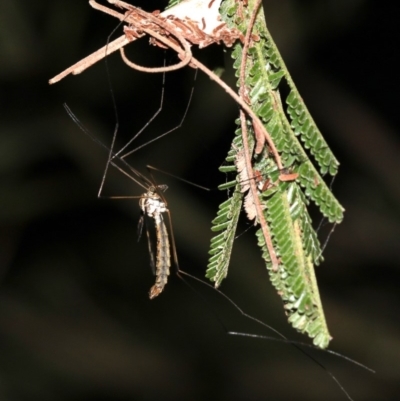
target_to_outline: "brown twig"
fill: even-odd
[[[157,27],[162,29],[174,36],[181,44],[185,53],[182,61],[172,66],[151,68],[138,65],[132,62],[127,58],[123,47],[120,48],[121,56],[124,62],[130,67],[143,72],[154,73],[167,72],[179,69],[189,64],[192,57],[192,53],[188,41],[176,30],[172,30],[168,23],[164,20],[162,16],[155,16],[131,5],[121,1],[115,1],[107,0],[112,4],[128,10],[126,14],[122,14],[99,4],[94,0],[90,0],[89,3],[94,8],[117,18],[121,21],[125,21],[131,24],[135,28],[125,27],[124,29],[125,35],[129,42],[131,42],[143,36],[143,32],[165,44],[165,40],[164,36],[156,31]],[[153,24],[149,23],[150,20]],[[151,28],[155,25],[154,29]]]
[[[67,76],[71,74],[76,75],[81,73],[91,66],[105,57],[109,55],[130,43],[130,40],[125,36],[127,35],[123,35],[118,38],[76,63],[63,71],[49,80],[49,84],[53,84],[58,82]]]
[[[220,43],[222,40],[228,47],[232,45],[236,39],[243,40],[243,36],[238,30],[229,28],[217,18],[218,14],[217,9],[218,2],[211,2],[205,5],[205,12],[203,4],[198,0],[194,7],[189,7],[187,2],[180,3],[176,6],[156,15],[148,14],[155,18],[163,18],[168,21],[168,25],[174,25],[176,28],[175,32],[182,35],[189,43],[195,44],[202,48],[214,43]],[[120,8],[126,9],[128,12],[124,14],[102,5],[93,0],[89,0],[89,4],[95,9],[117,18],[122,22],[128,22],[136,34],[132,35],[124,35],[103,47],[65,70],[50,80],[49,83],[54,84],[70,74],[76,75],[82,72],[103,58],[140,37],[144,36],[145,31],[137,32],[134,27],[140,28],[146,22],[147,16],[143,17],[141,20],[137,18],[141,10],[127,3],[117,0],[108,0],[108,2]],[[210,12],[210,6],[214,9],[211,17],[207,13],[207,17],[212,19],[207,21],[207,26],[203,31],[197,24],[197,20],[205,13]],[[186,14],[182,10],[190,13],[194,19],[185,16]],[[182,18],[178,18],[174,13],[182,15]],[[185,58],[189,58],[189,53],[187,50]],[[203,22],[204,18],[199,19]],[[171,28],[166,31],[170,32]]]
[[[182,46],[184,51],[184,56],[181,62],[171,66],[159,67],[153,68],[140,66],[130,61],[126,56],[124,48],[120,49],[122,59],[126,64],[132,68],[143,72],[152,73],[168,72],[180,69],[189,64],[192,58],[192,54],[190,45],[186,39],[176,30],[171,30],[167,23],[160,17],[156,17],[139,9],[134,10],[140,15],[149,18],[152,22],[170,33],[178,39]],[[129,27],[124,27],[125,34],[131,41],[135,40],[137,31],[143,31],[160,42],[167,44],[165,37],[158,33],[152,29],[139,26],[134,30],[130,29]]]
[[[53,84],[58,82],[70,74],[78,75],[97,62],[116,51],[121,49],[128,44],[145,35],[145,33],[155,37],[157,34],[152,31],[147,33],[145,28],[141,28],[144,33],[134,35],[123,35],[76,63],[49,80],[49,84]],[[95,9],[101,11],[118,19],[122,22],[133,22],[130,17],[132,12],[138,10],[127,3],[119,2],[131,10],[130,14],[125,15],[102,5],[93,0],[89,0],[89,4]],[[182,36],[178,32],[179,37],[175,35],[185,48],[185,56],[181,62],[174,66],[162,67],[157,71],[151,71],[154,72],[163,72],[165,68],[171,68],[170,71],[181,68],[189,63],[192,56],[190,46],[186,40],[182,40]],[[144,67],[139,66],[124,58],[125,54],[121,55],[126,64],[132,63],[131,67],[139,70]]]
[[[279,263],[273,244],[269,228],[265,219],[262,207],[259,198],[259,192],[255,180],[250,180],[250,189],[256,211],[257,217],[261,227],[266,245],[270,256],[273,270],[278,270]],[[256,18],[262,2],[262,0],[258,0],[254,8],[247,30],[243,47],[240,71],[240,87],[239,92],[242,98],[244,97],[246,89],[245,85],[246,65],[248,50],[250,44],[252,32]],[[253,170],[251,160],[251,154],[248,140],[247,121],[244,113],[241,109],[240,114],[242,137],[244,152],[244,158],[248,177],[254,177],[256,176]],[[265,140],[265,138],[270,146],[270,142],[273,144],[274,154],[277,163],[280,158],[275,146],[270,138],[264,137],[264,140],[257,138],[257,132],[254,128],[257,144],[260,140],[263,148]],[[268,134],[265,128],[263,126],[265,134]],[[258,153],[261,153],[261,149]]]
[[[240,70],[240,87],[239,92],[241,97],[245,100],[246,96],[245,75],[248,50],[252,39],[252,33],[256,18],[260,7],[263,1],[259,0],[256,4],[248,25],[246,34],[243,46],[242,54],[242,58]],[[261,122],[263,129],[256,124],[253,123],[253,126],[256,139],[256,144],[255,153],[260,154],[264,147],[265,141],[267,141],[273,155],[277,163],[277,165],[280,170],[284,168],[279,154],[273,141],[270,135]]]

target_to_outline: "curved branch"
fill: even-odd
[[[233,99],[245,112],[251,118],[255,131],[262,134],[271,148],[275,150],[273,154],[279,169],[283,169],[283,165],[279,154],[277,151],[272,139],[259,118],[245,101],[220,78],[203,64],[192,56],[190,64],[192,66],[200,69],[226,91]],[[175,51],[183,58],[185,57],[184,50],[179,47],[174,42],[167,38],[157,34],[156,39],[161,41],[161,42]],[[139,14],[153,21],[159,19],[153,15],[142,10],[137,10]],[[177,31],[167,24],[165,26],[161,26],[169,33],[177,37]],[[139,28],[153,37],[154,31],[144,28]]]

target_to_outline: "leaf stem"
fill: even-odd
[[[263,210],[261,206],[255,181],[251,179],[249,184],[257,214],[258,221],[260,224],[271,261],[273,270],[277,272],[279,263],[273,244],[270,232],[264,216]],[[251,38],[253,27],[262,2],[262,0],[258,0],[254,8],[248,25],[242,52],[242,56],[240,70],[240,85],[239,92],[243,100],[246,90],[245,85],[246,67],[247,55]],[[256,177],[252,167],[248,136],[246,117],[242,109],[240,115],[245,164],[248,177]],[[274,155],[279,155],[271,139],[268,143],[272,142]],[[257,138],[257,130],[255,129],[255,134]]]

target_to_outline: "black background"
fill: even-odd
[[[116,122],[103,61],[78,76],[71,76],[50,87],[47,82],[54,75],[105,44],[117,21],[92,9],[87,1],[39,0],[34,1],[2,0],[0,4],[0,111],[1,237],[0,256],[0,399],[5,400],[118,400],[193,399],[346,400],[325,372],[289,345],[226,335],[214,313],[232,330],[263,334],[271,333],[249,322],[213,291],[191,282],[204,298],[200,298],[174,275],[160,298],[149,302],[147,291],[153,283],[145,241],[136,242],[137,202],[96,199],[107,154],[79,130],[63,110],[64,101],[88,129],[108,144]],[[301,94],[342,165],[333,189],[346,209],[345,220],[336,229],[325,252],[325,262],[317,270],[322,299],[333,340],[331,348],[360,361],[378,371],[373,375],[340,359],[318,352],[312,352],[340,381],[356,401],[398,399],[400,359],[399,298],[399,202],[400,198],[398,120],[398,7],[395,2],[365,0],[325,1],[274,0],[264,2],[268,26],[279,46]],[[143,134],[141,143],[175,126],[183,115],[194,82],[195,94],[182,128],[132,155],[128,162],[145,173],[146,163],[213,189],[227,178],[216,169],[223,163],[233,133],[237,107],[222,90],[200,73],[193,82],[194,70],[188,69],[166,75],[164,111]],[[181,269],[203,278],[211,233],[209,227],[224,193],[202,191],[157,173],[156,180],[170,185],[166,194],[171,212]],[[269,282],[251,229],[237,239],[229,274],[221,289],[247,311],[294,339],[308,342],[287,324],[280,301]],[[127,68],[116,54],[108,62],[120,120],[119,139],[128,138],[147,122],[159,105],[162,76],[139,73]],[[130,46],[129,57],[145,66],[162,65],[165,54],[143,40]],[[110,172],[104,195],[139,195],[143,191],[116,172]],[[224,79],[234,86],[228,57],[212,47],[197,54],[211,67],[227,61]],[[164,7],[166,1],[140,2],[147,11]],[[167,64],[177,61],[173,53],[166,53]],[[239,230],[244,231],[249,226],[243,221]]]

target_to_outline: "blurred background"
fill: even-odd
[[[347,399],[325,372],[290,345],[227,335],[216,316],[231,330],[269,335],[268,331],[250,322],[215,292],[190,280],[200,297],[173,274],[161,297],[150,302],[147,292],[154,281],[150,268],[146,240],[137,242],[136,228],[139,215],[138,201],[96,199],[108,154],[77,127],[63,109],[64,101],[95,136],[109,145],[116,122],[105,65],[102,61],[80,75],[69,77],[50,87],[47,80],[105,44],[118,21],[91,8],[86,0],[35,0],[1,0],[0,5],[0,175],[0,280],[0,399],[4,401],[209,399],[254,400],[343,400]],[[309,109],[342,165],[333,189],[346,209],[344,222],[337,227],[325,252],[325,262],[316,270],[329,327],[334,339],[330,347],[377,370],[375,376],[341,359],[319,352],[309,351],[334,374],[355,400],[398,400],[400,387],[399,267],[400,205],[397,57],[399,38],[397,3],[368,0],[273,0],[264,2],[268,26]],[[195,88],[188,115],[180,129],[131,155],[129,163],[146,174],[146,163],[213,189],[227,178],[216,169],[223,163],[233,134],[238,108],[214,83],[200,73],[194,82],[194,70],[187,69],[166,75],[164,109],[138,141],[137,146],[179,124],[188,102],[191,88]],[[170,185],[167,193],[181,269],[203,278],[211,236],[210,223],[226,193],[202,191],[157,172],[156,181]],[[294,340],[307,341],[287,324],[280,300],[269,283],[252,228],[237,239],[228,277],[221,289],[251,315],[256,316]],[[134,72],[114,54],[108,65],[118,111],[120,144],[139,130],[159,107],[163,76]],[[146,38],[130,46],[129,57],[137,63],[150,66],[176,62],[174,55],[148,46]],[[103,195],[140,195],[143,190],[116,171],[109,172]],[[225,80],[234,86],[229,56],[212,47],[197,54],[211,68],[226,62]],[[147,10],[163,9],[167,1],[134,1]],[[243,220],[239,233],[249,227]]]

